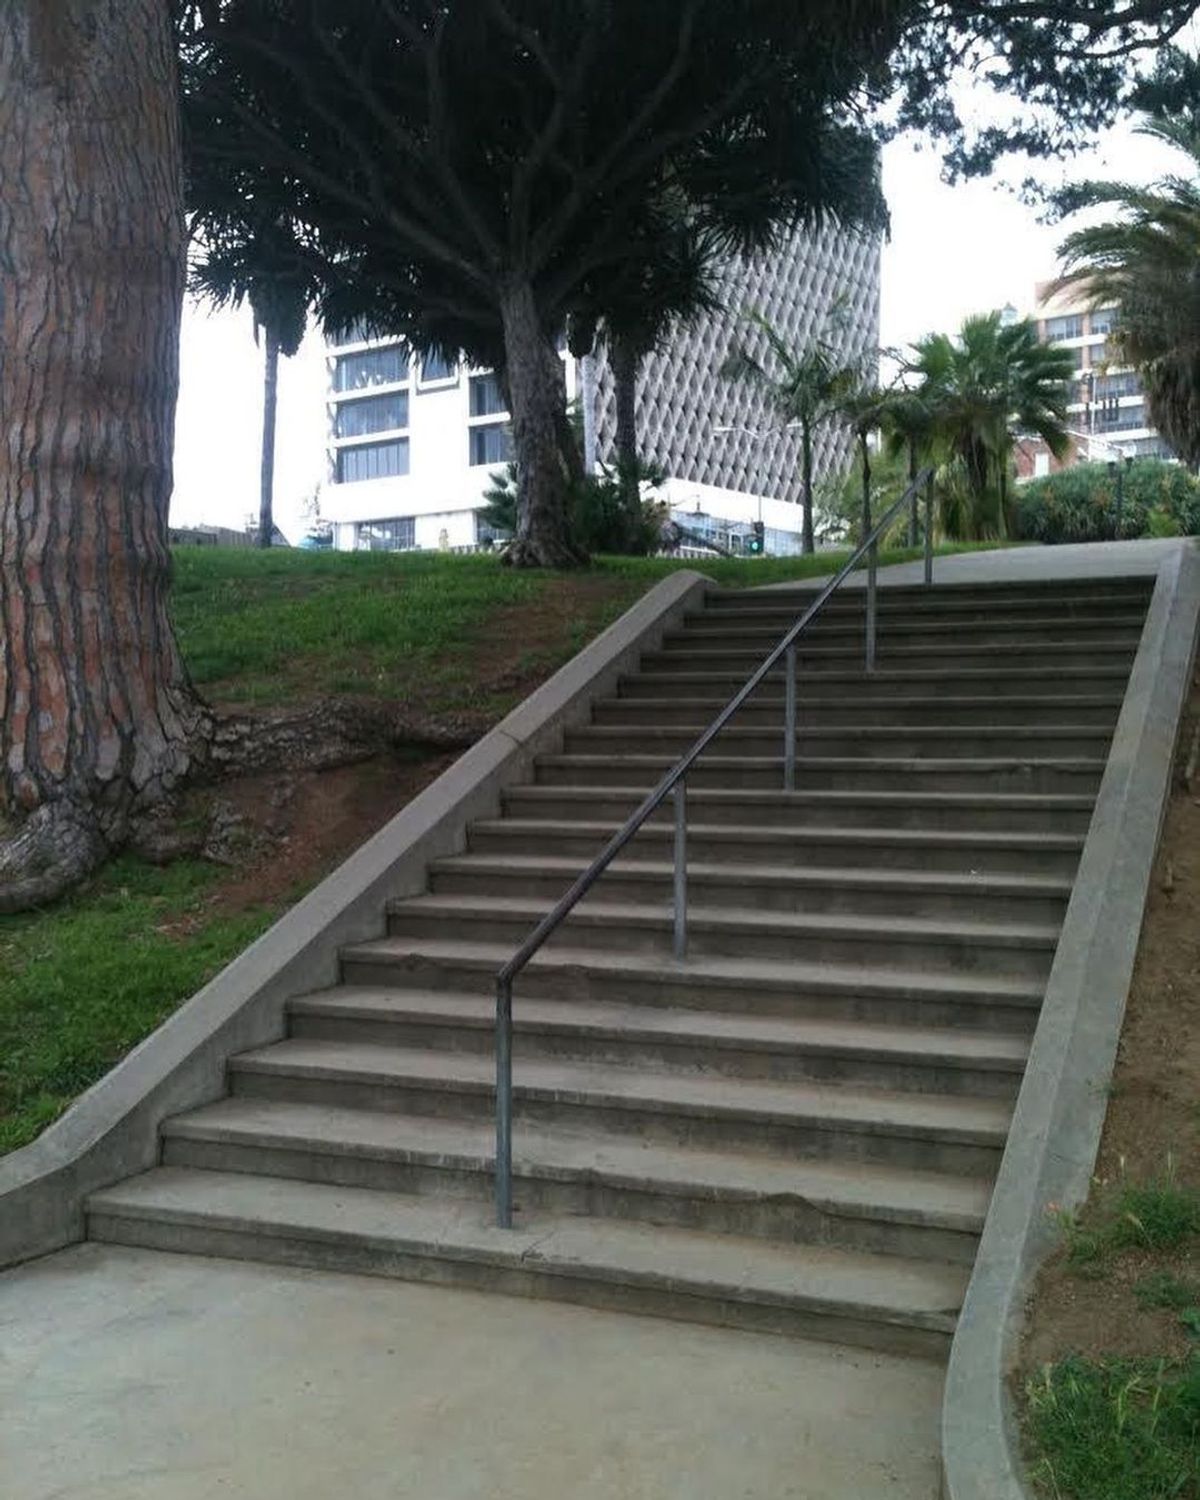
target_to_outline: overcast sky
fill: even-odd
[[[915,151],[910,141],[897,141],[884,152],[884,184],[892,219],[892,233],[883,253],[881,344],[897,348],[931,330],[954,330],[966,315],[1011,303],[1023,312],[1031,308],[1034,283],[1052,276],[1062,228],[1043,225],[1003,182],[994,180],[950,187],[941,182],[939,157],[931,150]],[[261,411],[261,355],[254,342],[249,311],[214,314],[189,305],[184,312],[180,403],[177,424],[175,492],[171,512],[173,524],[205,522],[239,526],[257,509]],[[321,341],[311,334],[295,358],[281,361],[276,472],[276,518],[293,541],[303,533],[302,504],[325,476],[325,365]],[[1095,153],[1047,171],[1051,182],[1095,176],[1149,181],[1165,172],[1172,158],[1124,125],[1106,134]]]

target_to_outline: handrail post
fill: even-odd
[[[512,1228],[512,981],[501,978],[497,980],[496,1024],[496,1130],[495,1185],[496,1218],[498,1227],[505,1229]]]
[[[874,672],[876,663],[877,605],[877,545],[873,540],[868,551],[868,564],[866,618],[865,665],[867,673]]]
[[[794,644],[788,647],[785,657],[785,709],[784,744],[784,790],[790,792],[795,789],[796,738],[796,653]]]
[[[672,793],[674,812],[674,858],[673,887],[674,893],[673,952],[677,960],[685,959],[687,950],[687,871],[686,820],[687,814],[686,777],[677,783]]]
[[[925,508],[924,569],[924,582],[927,587],[933,584],[933,525],[934,479],[931,473],[926,485]]]

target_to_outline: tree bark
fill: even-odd
[[[610,343],[610,358],[614,381],[616,417],[616,443],[618,483],[631,541],[636,532],[641,510],[641,497],[639,477],[639,455],[636,413],[636,389],[640,360],[637,351],[628,340],[617,337]]]
[[[6,353],[0,365],[0,806],[11,833],[0,845],[0,910],[50,899],[86,873],[128,835],[131,817],[172,790],[200,754],[210,726],[180,659],[166,607],[170,568],[167,527],[185,252],[174,59],[167,0],[8,0],[0,9],[0,346]]]
[[[802,554],[812,554],[815,550],[813,515],[813,460],[811,425],[806,420],[801,429],[802,443],[803,490],[802,507]]]
[[[273,511],[278,374],[280,343],[274,328],[269,325],[264,328],[264,387],[258,542],[259,548],[271,548],[274,530]]]
[[[871,499],[871,487],[872,479],[868,438],[865,432],[859,435],[862,470],[862,541],[865,542],[870,534],[873,525]]]
[[[500,307],[504,331],[515,461],[518,475],[518,514],[516,535],[505,556],[514,566],[575,567],[586,559],[568,535],[568,477],[560,446],[559,415],[565,411],[565,384],[561,360],[542,327],[531,285],[519,281],[501,290]]]
[[[914,487],[910,505],[908,531],[908,545],[914,548],[918,545],[918,516],[919,498]],[[910,438],[908,442],[908,479],[910,488],[914,486],[919,470],[917,444],[915,438]]]

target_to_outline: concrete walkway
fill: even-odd
[[[0,1495],[11,1500],[409,1500],[861,1500],[933,1500],[937,1492],[937,1424],[943,1371],[936,1365],[806,1343],[412,1284],[84,1244],[0,1275]]]
[[[1180,547],[1194,545],[1189,539],[1169,538],[1103,543],[1016,547],[957,554],[934,558],[934,583],[958,584],[1042,581],[1052,579],[1107,578],[1142,574],[1155,575],[1164,560]],[[880,585],[901,586],[924,582],[924,564],[921,560],[880,568],[878,575]],[[865,586],[866,573],[859,571],[847,581],[847,588]],[[796,588],[795,582],[764,585],[763,590]],[[813,585],[823,580],[805,580]]]

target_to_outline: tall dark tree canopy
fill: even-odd
[[[421,342],[440,340],[505,367],[522,494],[516,560],[560,564],[574,559],[564,528],[563,377],[553,338],[572,314],[606,300],[670,194],[731,229],[783,226],[832,214],[853,223],[875,210],[874,153],[885,102],[895,129],[917,124],[946,137],[952,168],[979,171],[1009,144],[1047,153],[1109,117],[1127,87],[1128,55],[1184,25],[1195,6],[1085,0],[853,0],[420,0],[208,0],[185,8],[183,51],[188,136],[194,169],[252,175],[259,197],[304,224],[310,246],[331,268],[330,305],[360,309]],[[974,63],[996,88],[1023,102],[1012,127],[970,138],[954,112],[949,83],[958,69]]]

